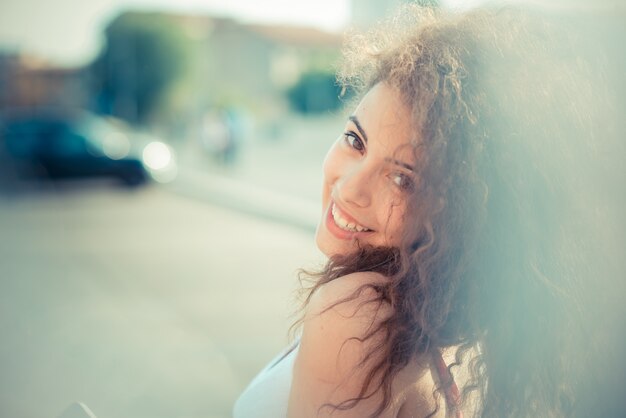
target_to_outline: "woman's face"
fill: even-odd
[[[357,242],[377,246],[398,246],[402,241],[403,221],[409,196],[416,181],[413,169],[415,162],[411,141],[413,132],[409,109],[404,105],[398,92],[383,82],[373,87],[365,96],[347,122],[343,133],[330,149],[325,159],[323,169],[324,178],[322,198],[323,214],[317,229],[316,242],[321,251],[328,256],[347,253],[357,249]]]

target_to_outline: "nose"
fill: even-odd
[[[371,202],[374,184],[373,179],[374,177],[366,164],[361,163],[359,164],[354,164],[346,168],[343,174],[341,175],[336,184],[336,190],[338,198],[342,201],[363,208],[370,206]]]

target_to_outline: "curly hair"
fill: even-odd
[[[579,305],[574,291],[576,282],[585,274],[582,243],[578,219],[580,203],[575,199],[576,179],[572,179],[579,155],[590,151],[589,104],[592,89],[582,76],[585,64],[567,52],[569,38],[529,13],[511,9],[473,11],[459,16],[432,9],[409,6],[381,27],[367,34],[352,34],[346,47],[345,58],[338,78],[345,88],[354,89],[359,97],[380,82],[397,89],[413,115],[415,168],[419,183],[409,201],[410,216],[404,217],[406,236],[400,248],[361,247],[356,253],[332,257],[309,290],[309,298],[320,286],[354,271],[376,271],[390,278],[384,285],[365,285],[376,289],[376,301],[389,303],[394,313],[365,336],[385,335],[371,351],[384,354],[374,366],[368,362],[369,372],[358,397],[333,406],[342,411],[380,391],[382,402],[370,416],[377,416],[391,404],[392,379],[414,358],[445,347],[456,347],[456,361],[450,368],[466,361],[471,377],[463,386],[461,409],[477,394],[476,416],[488,417],[568,415],[573,403],[571,386],[579,377],[574,363],[580,359],[567,349],[580,346]],[[440,386],[432,391],[435,398],[446,389]]]

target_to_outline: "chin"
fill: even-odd
[[[316,244],[318,248],[325,256],[330,258],[335,255],[344,254],[348,252],[350,248],[346,248],[346,243],[340,242],[332,237],[329,232],[325,228],[322,222],[317,226],[316,237]]]
[[[332,235],[323,224],[317,226],[316,237],[316,244],[318,248],[326,257],[330,257],[340,255],[345,255],[357,250],[359,243],[358,239],[347,240],[339,239]]]
[[[323,213],[323,215],[318,224],[315,237],[317,247],[325,256],[330,258],[335,255],[343,254],[349,251],[349,241],[340,240],[331,233],[328,229],[328,224],[327,226],[329,210],[327,206]]]
[[[324,231],[320,231],[323,229],[323,225],[318,225],[316,233],[316,246],[326,257],[330,257],[339,253],[339,249],[332,245],[324,236]]]

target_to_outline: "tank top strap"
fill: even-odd
[[[461,399],[459,390],[450,371],[445,362],[440,351],[436,349],[432,351],[438,376],[443,388],[447,406],[453,410],[455,418],[463,418],[463,414],[460,408],[460,403]]]

